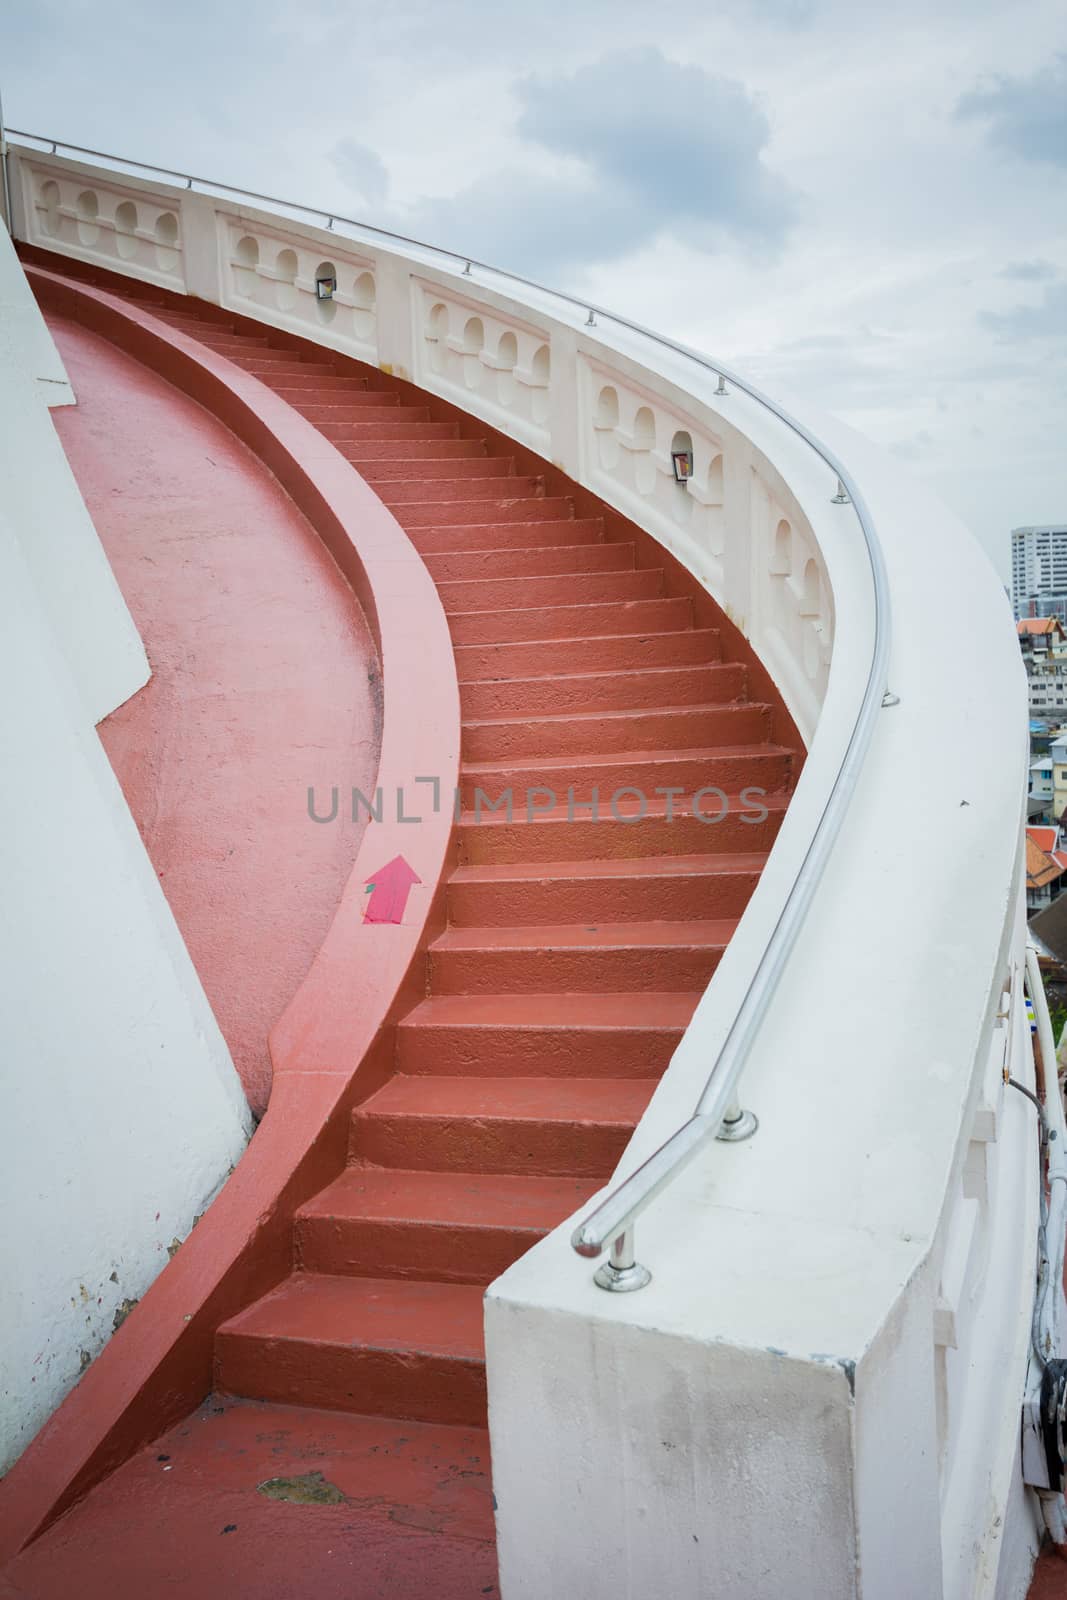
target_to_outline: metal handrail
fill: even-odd
[[[712,1137],[747,1132],[735,1097],[738,1079],[793,948],[853,795],[881,705],[896,703],[886,692],[891,630],[891,610],[884,556],[870,510],[846,466],[827,445],[776,402],[725,366],[680,343],[581,298],[549,288],[522,275],[404,235],[325,210],[14,129],[6,129],[8,135],[107,161],[213,190],[326,219],[328,230],[338,223],[395,243],[405,244],[463,265],[463,277],[476,268],[586,312],[589,328],[600,318],[688,359],[719,378],[718,395],[728,394],[724,379],[766,409],[813,450],[837,478],[836,504],[852,504],[863,536],[872,579],[874,607],[874,640],[863,698],[843,756],[794,879],[690,1119],[584,1218],[572,1235],[572,1246],[581,1256],[596,1258],[610,1243],[611,1257],[595,1275],[601,1287],[625,1291],[644,1287],[652,1275],[635,1261],[633,1233],[637,1217]]]

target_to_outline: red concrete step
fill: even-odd
[[[465,581],[507,576],[558,575],[562,573],[628,570],[634,570],[634,545],[590,542],[527,547],[515,546],[491,550],[423,552],[423,560],[435,581]],[[573,529],[574,522],[564,522],[561,527]]]
[[[604,755],[629,751],[669,751],[767,741],[772,724],[769,705],[743,701],[737,704],[672,707],[579,714],[520,716],[486,719],[463,719],[462,748],[465,762],[498,764],[528,758],[571,757],[596,751]]]
[[[432,450],[450,449],[453,445],[463,442],[453,437],[426,441],[360,440],[360,423],[368,410],[389,411],[393,420],[402,421],[408,408],[399,407],[397,394],[372,387],[345,395],[343,406],[328,404],[311,408],[302,402],[295,407],[315,422],[319,431],[332,442],[352,445],[354,440],[359,440],[360,458],[373,456],[377,452],[404,459]],[[311,418],[311,409],[324,412],[329,420]]]
[[[540,475],[508,476],[506,484],[481,476],[412,478],[384,483],[379,490],[379,496],[390,508],[403,507],[405,522],[416,507],[435,506],[454,501],[470,504],[474,502],[492,501],[498,505],[504,496],[509,501],[543,497],[544,481]]]
[[[498,1079],[504,1069],[512,1078],[643,1080],[646,1088],[663,1073],[700,999],[700,992],[658,994],[643,992],[635,994],[467,995],[431,996],[402,1018],[397,1030],[397,1070],[404,1074]]]
[[[359,422],[351,424],[351,431],[356,437],[385,423],[390,428],[426,425],[441,426],[430,422],[429,407],[399,408],[380,403],[383,397],[375,391],[366,391],[373,403],[361,404],[358,413]],[[333,440],[340,452],[348,458],[352,439]],[[291,395],[284,393],[281,397],[291,401]]]
[[[575,922],[583,918],[592,922],[740,918],[767,858],[763,852],[731,853],[585,861],[480,863],[456,867],[448,881],[447,902],[450,923],[456,927],[516,926]]]
[[[596,1079],[451,1077],[435,1076],[396,1076],[352,1114],[351,1156],[379,1165],[427,1170],[529,1173],[549,1177],[607,1178],[614,1168],[654,1088],[654,1082],[633,1079],[622,1081]]]
[[[471,497],[420,502],[404,506],[402,519],[405,528],[437,528],[452,526],[556,520],[573,516],[573,500],[567,496],[546,496],[539,491],[509,493],[513,485],[509,482],[506,492],[485,498]]]
[[[554,519],[542,519],[529,523],[478,523],[465,526],[443,526],[433,529],[417,527],[408,530],[414,545],[425,558],[431,555],[507,551],[522,552],[534,547],[589,545],[603,542],[603,519],[565,517]]]
[[[507,993],[687,991],[704,989],[711,977],[737,924],[732,918],[705,921],[592,923],[447,928],[429,946],[429,982],[431,993]]]
[[[619,601],[658,598],[664,585],[662,569],[642,569],[633,571],[586,574],[561,574],[557,576],[449,582],[440,582],[438,588],[446,613],[497,611],[507,608],[541,608],[574,603],[581,597],[601,603],[614,599]]]
[[[263,378],[265,382],[287,397],[297,393],[303,398],[310,399],[364,389],[365,385],[363,378],[334,373],[330,375],[319,375],[313,372],[305,375],[287,372]]]
[[[692,600],[688,597],[657,597],[649,599],[581,604],[568,603],[452,615],[448,622],[454,644],[458,646],[587,638],[591,635],[636,635],[659,630],[678,631],[691,625],[693,618]]]
[[[319,422],[319,431],[334,442],[346,441],[351,445],[346,456],[362,470],[364,465],[382,468],[416,466],[421,470],[434,462],[468,460],[485,457],[486,448],[484,440],[453,437],[438,439],[399,442],[390,440],[368,441],[360,439],[353,419],[342,421]],[[379,393],[378,400],[387,404],[387,395]]]
[[[408,458],[388,460],[355,460],[361,474],[368,482],[380,489],[397,482],[424,483],[430,476],[437,479],[460,478],[470,482],[486,479],[509,479],[513,476],[514,460],[509,457],[492,457],[476,451],[455,459],[413,460]],[[461,444],[477,443],[477,441],[454,441]],[[353,460],[350,452],[347,459]]]
[[[727,797],[727,809],[718,821],[703,821],[690,813],[686,799],[675,802],[670,816],[665,798],[649,798],[643,817],[637,814],[633,800],[620,800],[616,805],[621,820],[616,820],[608,797],[600,797],[597,818],[593,819],[588,801],[584,807],[563,805],[529,819],[517,812],[509,822],[505,810],[491,811],[487,808],[462,812],[459,828],[460,863],[527,862],[649,857],[664,854],[699,854],[717,851],[768,852],[783,816],[789,796],[778,794],[743,803],[739,797]],[[710,818],[719,816],[719,803],[713,795],[701,800],[701,811]]]
[[[333,1274],[409,1278],[486,1284],[588,1199],[596,1186],[593,1180],[502,1174],[439,1173],[350,1166],[329,1186],[300,1209],[296,1221],[296,1258],[304,1270]]]
[[[358,406],[349,411],[353,440],[358,439],[361,446],[365,441],[384,440],[396,441],[405,440],[414,441],[451,440],[458,437],[457,425],[452,423],[407,420],[407,408],[398,408],[392,412],[393,420],[366,422]],[[318,403],[305,403],[285,395],[286,399],[309,420],[317,424],[322,420],[322,413],[333,408],[327,408]],[[347,457],[354,446],[348,441],[334,441],[341,454]]]
[[[267,336],[249,336],[204,330],[204,331],[188,329],[189,334],[197,338],[199,342],[219,353],[228,356],[246,354],[253,350],[266,351],[269,342]]]
[[[305,375],[334,376],[334,369],[329,363],[315,363],[302,360],[299,356],[288,356],[281,354],[266,354],[251,350],[248,354],[231,356],[235,364],[257,376],[271,378],[281,375]]]
[[[543,669],[559,673],[623,669],[718,660],[721,652],[718,629],[693,629],[634,635],[611,635],[561,640],[546,639],[514,643],[459,646],[454,650],[459,682],[531,676]]]
[[[633,786],[649,797],[666,788],[680,791],[677,797],[691,796],[710,783],[733,794],[755,785],[772,794],[789,786],[793,754],[779,745],[757,743],[713,746],[691,750],[635,750],[604,755],[584,753],[566,760],[544,757],[522,761],[464,763],[459,777],[463,807],[473,807],[476,789],[492,803],[510,790],[516,814],[541,809],[554,793],[559,803],[591,799],[594,786],[605,803],[622,787]]]
[[[435,1422],[477,1425],[485,1418],[485,1389],[481,1286],[295,1273],[263,1298],[221,1326],[215,1341],[216,1386],[221,1392],[284,1403]]]
[[[352,443],[365,435],[365,430],[381,422],[388,422],[393,427],[405,427],[411,424],[424,424],[431,421],[429,405],[411,405],[399,406],[391,405],[381,390],[371,389],[367,391],[371,398],[368,402],[361,402],[354,420],[344,423],[344,434],[341,433],[341,424],[331,424],[329,436],[340,435],[332,441],[347,459]],[[326,433],[326,429],[320,423],[320,432]],[[436,421],[434,427],[447,426]]]
[[[465,718],[503,717],[519,713],[561,715],[571,710],[578,712],[724,703],[744,699],[748,669],[740,664],[715,662],[598,673],[553,674],[549,672],[527,678],[477,681],[461,684],[461,707]]]
[[[207,344],[215,339],[225,339],[233,344],[244,341],[266,347],[270,340],[269,333],[242,334],[237,332],[237,325],[226,318],[219,318],[217,323],[183,310],[173,310],[165,306],[149,306],[150,312],[162,322],[167,322],[181,333],[189,334],[190,338],[200,339]]]

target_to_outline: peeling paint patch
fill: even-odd
[[[327,1480],[320,1471],[313,1471],[306,1474],[292,1477],[279,1477],[266,1480],[257,1486],[257,1491],[270,1499],[300,1504],[336,1505],[347,1503],[347,1498],[341,1490]]]
[[[113,1319],[113,1332],[117,1332],[123,1323],[138,1303],[138,1298],[126,1298],[115,1311]]]

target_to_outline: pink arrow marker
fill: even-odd
[[[402,856],[398,855],[376,872],[366,886],[370,894],[364,917],[364,922],[381,924],[388,923],[399,924],[402,919],[411,886],[423,882]]]

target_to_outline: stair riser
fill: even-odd
[[[454,424],[435,422],[408,422],[401,413],[399,420],[364,422],[359,411],[353,411],[349,417],[354,453],[358,454],[366,441],[384,440],[393,441],[427,441],[456,439],[456,429]],[[319,424],[324,408],[317,404],[299,404],[295,407],[310,421]],[[339,451],[347,457],[348,451],[345,442],[338,442]],[[397,419],[396,410],[389,414]]]
[[[315,364],[302,363],[298,359],[281,357],[274,359],[256,353],[243,356],[231,356],[234,363],[254,376],[262,377],[266,381],[292,375],[312,374],[321,377],[332,375],[332,368]]]
[[[683,597],[657,597],[649,599],[627,602],[574,604],[570,603],[516,610],[488,610],[476,615],[455,615],[449,621],[454,646],[465,646],[500,643],[539,642],[554,639],[580,639],[593,634],[616,635],[641,634],[656,630],[677,631],[688,627],[692,620],[692,601]]]
[[[690,758],[666,753],[659,759],[600,762],[586,766],[553,766],[550,761],[501,766],[493,770],[461,773],[461,804],[465,810],[473,807],[476,789],[490,805],[500,800],[510,790],[517,813],[523,814],[530,800],[535,807],[546,800],[532,791],[548,788],[565,804],[568,790],[572,790],[576,799],[590,799],[594,785],[606,799],[623,786],[635,786],[651,799],[659,789],[681,789],[680,801],[710,784],[736,795],[749,786],[758,786],[773,794],[788,785],[789,757],[784,754],[741,753],[721,756],[714,752]]]
[[[494,1078],[506,1072],[509,1077],[554,1078],[658,1079],[681,1040],[682,1030],[584,1028],[427,1026],[403,1023],[397,1030],[397,1070],[412,1075],[464,1076]]]
[[[487,1220],[483,1226],[450,1224],[433,1219],[383,1221],[377,1218],[299,1217],[296,1224],[297,1260],[305,1270],[334,1274],[488,1284],[544,1236],[544,1230],[495,1227]]]
[[[470,951],[430,951],[429,964],[431,991],[436,994],[536,994],[604,992],[694,992],[704,990],[721,958],[722,949],[653,947],[643,944],[628,948],[562,950],[529,948],[519,950],[486,948]]]
[[[737,665],[712,664],[675,668],[650,669],[647,673],[594,674],[469,683],[461,684],[461,709],[467,719],[503,717],[521,714],[563,715],[570,712],[633,710],[670,706],[728,703],[741,699],[745,690],[746,669]]]
[[[207,348],[230,359],[236,356],[247,355],[257,350],[265,353],[270,346],[267,337],[228,337],[224,334],[217,336],[213,334],[206,335],[191,329],[180,329],[196,339]]]
[[[720,636],[716,630],[692,630],[680,632],[632,636],[573,639],[548,643],[541,641],[508,645],[458,646],[455,651],[457,673],[461,683],[503,678],[510,679],[534,676],[545,671],[555,673],[635,670],[639,668],[712,662],[720,657]]]
[[[225,1393],[281,1403],[430,1422],[483,1426],[486,1412],[484,1363],[415,1352],[394,1352],[296,1340],[267,1339],[221,1332],[216,1339],[216,1389]]]
[[[757,870],[732,872],[662,874],[607,878],[600,876],[477,883],[453,882],[448,887],[449,920],[457,927],[508,927],[572,923],[740,918],[758,879]]]
[[[367,441],[358,438],[358,428],[353,419],[342,422],[319,424],[319,431],[333,442],[345,447],[345,454],[361,471],[398,470],[402,473],[412,469],[425,473],[441,469],[446,465],[470,466],[487,459],[483,442],[454,436],[411,441]]]
[[[633,1123],[598,1123],[480,1118],[362,1114],[358,1109],[353,1117],[351,1155],[382,1166],[434,1171],[466,1171],[606,1179],[614,1169],[633,1131]]]
[[[182,333],[196,338],[204,343],[211,343],[214,339],[224,338],[236,344],[240,339],[234,324],[222,320],[210,322],[203,318],[173,311],[164,305],[145,300],[144,304],[150,313]],[[261,336],[256,339],[256,343],[267,344],[267,339]]]
[[[662,588],[663,576],[661,570],[651,570],[585,575],[579,574],[540,578],[506,579],[467,583],[441,583],[439,590],[446,613],[479,612],[504,608],[535,608],[580,604],[583,598],[603,602],[611,599],[626,600],[658,597]]]
[[[389,403],[389,396],[368,388],[365,402],[361,402],[354,417],[345,422],[318,422],[318,432],[346,452],[365,437],[365,429],[375,422],[388,422],[395,427],[417,426],[430,421],[430,407],[425,405],[396,406]],[[442,440],[443,443],[458,443],[458,440]],[[446,426],[438,421],[435,427]]]
[[[469,442],[452,437],[418,442],[374,441],[358,441],[360,420],[370,410],[388,411],[394,421],[403,420],[405,412],[398,408],[395,396],[386,391],[368,389],[359,394],[347,396],[343,407],[327,406],[315,408],[328,414],[327,419],[315,424],[324,437],[337,444],[347,444],[369,460],[390,460],[404,464],[432,453],[453,451]],[[301,406],[303,414],[308,415],[309,407]]]
[[[412,416],[407,411],[400,413],[394,408],[376,404],[363,407],[360,412],[360,421],[358,431],[380,425],[384,425],[390,428],[400,426],[421,426],[430,425],[428,411]],[[343,455],[348,455],[351,444],[350,440],[334,441]],[[373,399],[378,402],[380,397],[374,394]]]
[[[465,824],[459,829],[461,858],[464,863],[521,862],[640,858],[664,854],[699,854],[717,850],[729,852],[768,852],[781,820],[780,812],[772,812],[765,821],[743,824],[736,813],[715,824],[704,824],[690,816],[658,817],[625,823],[614,822],[606,802],[601,809],[609,821],[582,821],[580,811],[574,821],[493,823]],[[716,802],[712,796],[703,801],[709,815],[715,814]]]
[[[381,493],[381,499],[390,507],[438,504],[455,500],[467,503],[484,500],[498,500],[503,496],[513,499],[543,497],[543,480],[535,476],[510,476],[504,485],[490,477],[436,478],[414,479],[384,484]]]
[[[363,477],[378,488],[383,490],[399,481],[413,481],[429,479],[463,478],[468,483],[482,479],[498,480],[511,478],[513,463],[509,458],[472,454],[458,459],[428,460],[369,460],[354,462]]]
[[[549,761],[552,757],[636,751],[674,751],[723,744],[740,744],[767,740],[771,725],[768,707],[745,703],[732,705],[676,711],[639,711],[632,714],[578,720],[525,718],[492,723],[472,721],[463,728],[462,743],[463,757],[470,762],[501,764],[528,759]]]
[[[534,548],[600,544],[603,538],[603,519],[577,519],[568,517],[555,520],[538,520],[532,525],[522,523],[474,524],[466,526],[445,526],[437,529],[415,528],[408,530],[414,545],[424,558],[438,554],[511,551],[524,552]]]
[[[399,469],[403,473],[411,466],[421,474],[435,471],[446,461],[488,461],[484,443],[478,438],[459,438],[453,433],[437,438],[418,438],[411,440],[392,438],[363,438],[359,423],[369,406],[383,406],[391,411],[394,422],[404,422],[412,406],[390,406],[390,396],[378,389],[367,389],[365,399],[350,409],[350,416],[335,416],[333,406],[329,407],[333,421],[317,422],[318,432],[336,445],[346,445],[346,455],[360,467],[374,465],[374,469]],[[510,461],[509,456],[494,456],[494,461]],[[438,422],[437,427],[449,426],[444,422]]]
[[[311,373],[304,375],[297,373],[283,373],[271,384],[281,393],[300,393],[303,398],[310,398],[319,394],[327,395],[365,389],[365,385],[363,379],[337,375],[327,376]]]
[[[441,528],[450,526],[552,520],[571,517],[574,503],[563,497],[547,497],[539,493],[525,495],[492,497],[483,499],[470,495],[430,502],[421,502],[404,507],[402,520],[405,527]]]
[[[476,581],[491,578],[535,576],[634,570],[633,547],[592,542],[587,545],[579,544],[559,547],[507,548],[489,551],[435,553],[423,552],[423,559],[435,581]],[[545,667],[543,658],[540,670],[553,670]]]

